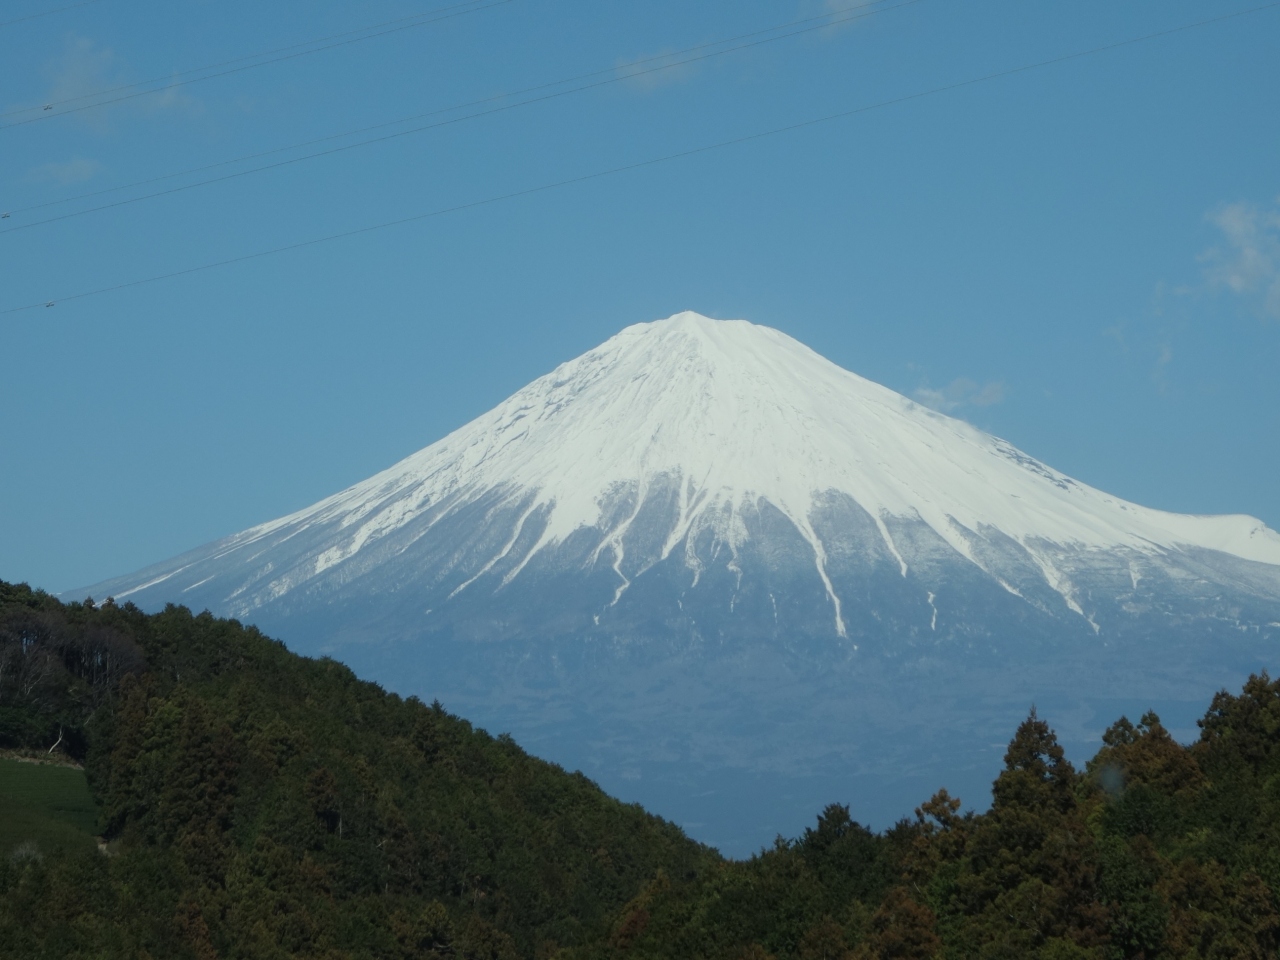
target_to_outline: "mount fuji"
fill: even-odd
[[[981,805],[1004,739],[1034,700],[1069,742],[1084,744],[1121,711],[1155,706],[1176,724],[1200,710],[1216,684],[1235,684],[1247,671],[1274,665],[1280,650],[1280,535],[1250,516],[1178,516],[1129,503],[1065,476],[1005,442],[846,371],[775,329],[685,313],[632,327],[528,385],[488,413],[390,468],[324,501],[133,574],[87,588],[150,609],[175,602],[252,622],[304,653],[330,653],[400,693],[434,697],[488,727],[509,730],[534,751],[584,770],[617,794],[646,802],[727,851],[740,854],[799,824],[820,804],[841,797],[864,819],[886,823],[944,784]]]

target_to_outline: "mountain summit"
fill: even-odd
[[[719,761],[759,771],[806,754],[773,731],[747,753],[707,732],[754,701],[743,691],[789,689],[815,716],[858,689],[868,705],[895,683],[903,696],[917,696],[940,676],[976,678],[960,689],[991,700],[997,675],[1021,685],[1038,670],[1060,690],[1099,688],[1099,667],[1151,677],[1151,659],[1252,663],[1280,637],[1280,535],[1250,516],[1177,516],[1128,503],[1067,477],[1001,440],[840,368],[776,329],[688,313],[633,326],[527,386],[489,412],[389,469],[319,503],[135,574],[89,588],[151,608],[173,601],[256,622],[302,650],[331,652],[404,691],[452,697],[445,702],[508,723],[526,739],[559,710],[601,709],[595,729],[607,729],[620,771],[633,769],[641,731],[680,715]],[[643,684],[666,694],[650,699],[646,721],[615,704],[635,699]],[[866,738],[844,718],[839,749],[864,750]],[[690,736],[673,728],[666,736],[691,758]],[[812,748],[830,754],[833,734],[829,729]]]

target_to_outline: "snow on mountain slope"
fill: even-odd
[[[886,826],[942,784],[979,805],[1013,728],[1033,701],[1070,744],[1088,744],[1124,710],[1135,716],[1155,705],[1185,731],[1215,687],[1236,687],[1251,670],[1274,669],[1280,650],[1280,536],[1252,518],[1175,516],[1128,503],[1062,475],[1006,443],[839,368],[775,329],[685,314],[632,327],[527,386],[488,413],[378,475],[307,508],[86,591],[156,609],[170,601],[250,621],[301,653],[328,653],[398,693],[438,699],[487,729],[511,731],[523,745],[688,826],[696,836],[742,856],[801,824],[832,797],[856,802],[860,818]]]
[[[708,533],[730,570],[750,535],[746,518],[765,502],[782,513],[809,547],[811,568],[822,584],[837,635],[845,635],[843,600],[827,569],[830,545],[814,527],[815,502],[834,493],[846,496],[867,513],[904,579],[913,560],[890,532],[896,521],[922,523],[961,557],[994,576],[1007,591],[1019,593],[973,545],[996,535],[1018,545],[1070,608],[1084,617],[1064,555],[1116,554],[1160,564],[1170,554],[1200,549],[1280,567],[1280,536],[1250,516],[1181,516],[1137,506],[1075,481],[963,421],[944,416],[837,366],[780,331],[742,321],[718,321],[687,312],[657,322],[637,324],[528,385],[491,411],[378,475],[290,516],[245,531],[141,579],[106,585],[121,599],[141,590],[155,596],[172,579],[188,592],[224,570],[215,561],[233,559],[239,570],[224,599],[240,615],[294,591],[382,546],[377,564],[391,563],[464,507],[484,501],[487,517],[505,516],[505,528],[486,558],[450,575],[449,600],[500,567],[502,587],[517,579],[540,553],[563,544],[577,531],[596,531],[589,563],[613,568],[615,604],[639,574],[674,555],[684,561],[694,585],[708,561],[696,547]],[[676,494],[659,541],[637,567],[626,554],[632,526],[657,488]],[[321,540],[282,563],[271,548],[324,530]]]

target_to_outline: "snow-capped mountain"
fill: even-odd
[[[1247,593],[1272,570],[1245,571],[1256,563],[1280,568],[1280,536],[1249,516],[1179,516],[1130,504],[1070,479],[1003,442],[836,366],[779,331],[741,321],[718,321],[687,312],[656,323],[639,324],[530,384],[495,409],[388,470],[296,514],[258,526],[141,574],[99,586],[122,598],[187,598],[248,619],[261,610],[314,605],[354,591],[411,595],[426,625],[478,596],[489,605],[520,580],[568,571],[598,580],[597,594],[573,612],[593,626],[611,617],[633,585],[660,570],[675,576],[680,597],[696,594],[703,580],[732,580],[723,597],[728,614],[743,590],[748,555],[762,554],[764,569],[810,583],[826,600],[803,619],[807,631],[824,620],[834,637],[849,637],[859,592],[840,589],[851,576],[885,563],[937,598],[948,588],[937,555],[970,565],[1000,588],[1042,610],[1075,615],[1095,629],[1109,602],[1140,596],[1142,580],[1221,568],[1214,580]],[[1077,577],[1095,580],[1100,567],[1122,571],[1115,597],[1090,597]],[[928,612],[929,629],[937,632],[939,612],[935,603]],[[546,628],[527,620],[523,629],[536,636]]]
[[[681,709],[781,676],[823,676],[792,691],[818,713],[893,665],[895,670],[1004,671],[1025,663],[1059,684],[1098,687],[1098,665],[1119,656],[1135,677],[1168,672],[1168,658],[1255,664],[1280,640],[1280,535],[1250,516],[1179,516],[1134,505],[1073,480],[998,439],[844,370],[776,329],[683,313],[630,328],[525,387],[490,412],[388,469],[311,507],[89,590],[150,608],[172,601],[257,623],[305,652],[330,651],[407,693],[440,694],[527,733],[559,709],[596,698],[623,741],[671,720],[671,711],[614,709],[608,703],[635,697],[642,674],[653,690],[678,680]],[[798,754],[774,735],[754,759]],[[694,710],[686,719],[702,736],[719,722]],[[844,725],[836,739],[847,747],[859,737]],[[750,698],[715,715],[728,718]]]

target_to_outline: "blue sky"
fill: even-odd
[[[0,576],[59,591],[125,572],[316,501],[424,446],[626,325],[688,309],[775,325],[852,370],[974,422],[1081,480],[1143,504],[1185,512],[1249,512],[1280,528],[1280,13],[1279,6],[973,84],[978,78],[1249,9],[1250,0],[893,1],[850,13],[854,3],[483,0],[375,37],[352,32],[445,7],[397,0],[362,4],[99,0],[0,27],[0,248],[0,310],[55,299],[56,307],[0,314]],[[40,225],[37,221],[247,168],[242,162],[70,202],[66,199],[376,125],[433,113],[588,73],[611,83],[373,144]],[[550,184],[942,88],[951,88],[770,137],[241,263],[74,300],[78,294]],[[682,64],[680,51],[831,13],[846,22]],[[196,69],[336,35],[351,42],[275,62],[184,84]],[[156,78],[152,93],[81,111],[85,94]],[[0,22],[60,7],[58,0],[9,0]],[[350,136],[272,154],[260,164],[357,141]]]

